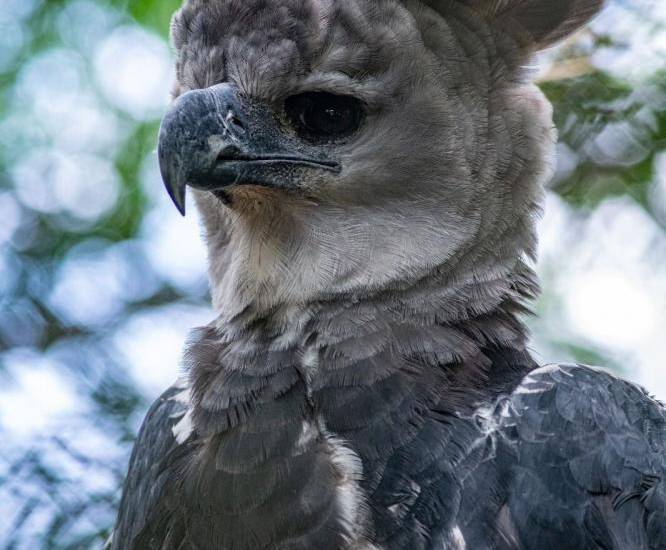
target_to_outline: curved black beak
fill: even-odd
[[[297,169],[310,168],[339,171],[339,164],[322,157],[321,152],[312,151],[284,133],[269,108],[261,105],[244,105],[235,89],[227,84],[220,84],[206,89],[190,91],[178,98],[164,117],[160,130],[158,152],[161,173],[166,189],[177,208],[184,216],[186,186],[212,191],[219,191],[229,186],[247,184],[286,188],[294,185]]]

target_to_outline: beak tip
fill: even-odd
[[[184,217],[186,214],[186,203],[185,199],[186,195],[186,189],[185,185],[173,185],[165,184],[170,198],[180,214]]]
[[[165,136],[166,134],[162,125],[160,132],[160,142],[158,146],[158,159],[160,172],[164,186],[169,196],[181,215],[185,217],[185,208],[186,186],[182,179],[180,172],[169,159],[169,155],[164,152],[169,151],[170,147],[164,145]]]
[[[184,217],[186,216],[186,210],[184,192],[183,195],[182,199],[177,200],[174,198],[172,198],[173,202],[181,216]]]

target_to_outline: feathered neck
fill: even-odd
[[[436,325],[459,327],[468,325],[491,324],[482,332],[487,333],[484,339],[504,344],[526,340],[526,330],[518,317],[529,312],[528,305],[540,293],[536,275],[528,262],[527,254],[511,260],[511,256],[501,260],[495,257],[485,260],[470,254],[460,258],[453,269],[449,263],[434,268],[424,276],[411,280],[394,282],[381,289],[356,290],[347,292],[320,293],[316,299],[283,303],[277,302],[268,308],[263,301],[253,299],[249,285],[241,297],[235,296],[228,305],[221,307],[221,313],[215,322],[216,327],[224,333],[237,335],[248,334],[259,327],[280,334],[301,332],[306,339],[310,325],[316,325],[319,317],[329,326],[354,322],[353,317],[358,316],[357,322],[405,323],[426,327]],[[320,334],[323,328],[318,326],[317,330]],[[501,258],[501,249],[496,254]]]
[[[250,308],[231,318],[222,318],[195,333],[185,357],[192,399],[192,417],[199,434],[218,433],[231,421],[227,409],[237,407],[239,402],[251,402],[266,392],[278,399],[283,383],[294,384],[290,372],[300,379],[308,399],[328,401],[328,389],[362,386],[408,375],[406,380],[395,384],[418,384],[435,378],[434,400],[454,388],[461,407],[471,407],[483,401],[496,385],[505,383],[535,366],[527,350],[527,331],[520,317],[528,312],[524,302],[533,298],[538,290],[533,271],[519,260],[510,272],[453,280],[434,274],[413,287],[392,289],[370,296],[279,307],[268,314],[259,315]],[[514,356],[505,372],[496,373],[494,356],[497,352]],[[241,379],[253,381],[251,386],[238,384]]]
[[[334,295],[310,302],[278,305],[267,311],[257,307],[251,302],[233,315],[221,314],[210,327],[219,337],[219,345],[227,349],[225,354],[232,362],[242,355],[248,368],[266,353],[296,353],[303,357],[313,346],[318,349],[357,345],[361,354],[369,339],[394,349],[410,345],[405,341],[422,338],[426,354],[432,351],[442,362],[478,357],[482,349],[489,346],[499,346],[524,351],[529,333],[520,317],[530,313],[527,304],[537,296],[539,289],[535,273],[525,261],[518,259],[513,266],[501,266],[464,276],[438,269],[413,284],[395,285],[377,292],[364,294]],[[439,334],[432,343],[426,342],[433,333]],[[446,332],[447,338],[439,338]]]

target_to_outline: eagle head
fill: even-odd
[[[241,309],[251,303],[263,307],[407,286],[435,271],[457,278],[485,277],[515,270],[522,257],[535,251],[534,222],[545,180],[550,176],[555,138],[549,103],[529,80],[525,66],[531,56],[584,24],[602,6],[599,0],[187,0],[172,22],[172,36],[177,55],[177,79],[173,103],[162,123],[159,144],[160,168],[169,194],[183,214],[186,188],[191,187],[202,215],[209,249],[214,300],[218,305],[236,297]]]

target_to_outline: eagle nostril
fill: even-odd
[[[221,149],[216,158],[217,162],[221,162],[238,160],[242,160],[247,157],[240,148],[235,145],[230,144],[226,145]]]
[[[225,118],[225,122],[229,128],[229,126],[233,126],[235,130],[245,130],[245,125],[241,119],[235,114],[233,110],[229,109]]]

